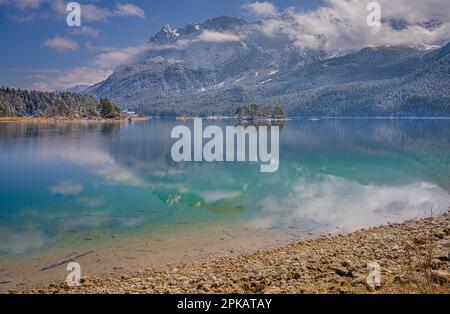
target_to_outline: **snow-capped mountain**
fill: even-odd
[[[162,45],[174,43],[180,35],[177,31],[177,30],[173,28],[169,25],[165,25],[163,28],[150,39],[151,42]]]
[[[85,90],[85,93],[101,97],[109,97],[125,108],[156,114],[190,114],[233,113],[236,106],[244,103],[255,102],[266,104],[282,103],[290,115],[370,115],[415,114],[407,110],[432,101],[434,110],[425,113],[433,115],[445,112],[450,113],[450,93],[448,88],[436,94],[422,95],[423,89],[411,89],[419,81],[428,86],[433,86],[432,82],[423,82],[423,75],[414,74],[421,70],[427,72],[428,67],[437,62],[431,54],[445,55],[439,66],[434,67],[427,79],[439,79],[433,73],[440,71],[440,84],[449,82],[448,63],[448,46],[432,52],[410,47],[391,47],[367,48],[350,53],[339,49],[299,49],[289,36],[267,36],[262,30],[262,21],[249,23],[241,19],[223,16],[200,23],[191,23],[180,29],[167,25],[148,40],[149,47],[141,61],[133,64],[118,67],[108,79]],[[439,99],[432,95],[441,95]]]

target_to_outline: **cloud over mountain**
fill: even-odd
[[[256,2],[242,5],[241,7],[245,10],[246,10],[252,14],[261,17],[268,17],[274,15],[278,13],[278,10],[276,6],[269,2],[260,2]]]
[[[224,32],[208,31],[204,31],[199,35],[198,35],[194,40],[209,42],[239,42],[240,40],[239,36],[238,35]]]
[[[324,6],[308,12],[303,12],[290,8],[278,15],[263,20],[253,31],[259,31],[270,37],[287,36],[299,50],[312,49],[319,49],[336,52],[349,52],[365,47],[408,45],[427,47],[435,45],[441,45],[449,40],[450,26],[450,12],[447,0],[431,0],[426,2],[419,0],[377,0],[381,7],[381,28],[368,26],[366,20],[369,13],[366,6],[372,1],[366,0],[326,0]]]
[[[49,71],[48,69],[37,70],[33,73],[28,75],[28,78],[34,82],[27,85],[27,88],[35,90],[48,91],[68,89],[75,86],[85,85],[89,86],[105,79],[112,74],[112,70],[106,70],[89,67],[78,67],[70,69],[53,69],[53,71]]]

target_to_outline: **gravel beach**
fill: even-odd
[[[66,283],[57,283],[38,289],[23,291],[27,293],[296,293],[450,293],[450,214],[446,213],[437,217],[408,221],[401,224],[392,224],[360,230],[346,235],[330,236],[298,242],[269,251],[259,251],[234,258],[225,258],[207,262],[192,263],[180,265],[167,271],[148,271],[109,278],[82,277],[81,287],[68,287]],[[367,283],[368,272],[367,266],[370,261],[380,264],[381,276],[381,286],[371,290]]]

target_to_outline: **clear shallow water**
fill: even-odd
[[[321,119],[321,121],[293,120],[286,123],[280,132],[280,165],[277,173],[260,173],[258,163],[174,163],[170,157],[172,128],[182,122],[160,120],[119,124],[36,124],[0,123],[0,253],[3,258],[23,260],[68,243],[76,252],[80,234],[93,245],[104,245],[105,237],[96,236],[89,239],[83,235],[106,235],[110,238],[180,231],[207,225],[210,231],[225,226],[236,229],[255,230],[285,239],[331,232],[338,232],[416,217],[447,210],[450,204],[450,120]],[[225,124],[233,121],[205,122],[205,126],[211,123]],[[190,245],[185,238],[183,245]],[[182,124],[192,125],[189,121]]]

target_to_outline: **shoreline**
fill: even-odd
[[[5,293],[11,290],[16,291],[25,291],[47,286],[52,283],[63,281],[67,274],[66,266],[68,262],[60,264],[68,259],[79,262],[82,267],[82,276],[86,275],[104,278],[136,273],[143,269],[147,270],[158,271],[170,269],[175,266],[193,262],[210,261],[225,257],[235,257],[260,250],[273,249],[295,241],[287,234],[269,230],[261,230],[249,228],[245,225],[223,223],[212,226],[205,222],[201,224],[182,224],[161,226],[156,229],[150,226],[136,233],[128,235],[106,231],[98,233],[89,232],[73,234],[68,241],[62,239],[40,252],[21,259],[0,255],[0,278],[0,293]],[[76,256],[89,252],[81,257]]]
[[[282,123],[290,121],[303,120],[316,122],[322,120],[334,120],[332,119],[341,120],[351,119],[360,120],[368,119],[379,120],[450,120],[450,117],[319,117],[298,117],[294,116],[281,119],[263,119],[255,120],[224,116],[225,117],[202,117],[203,120],[213,121],[220,120],[233,120],[247,123],[258,122],[275,122]],[[98,119],[85,119],[79,118],[75,119],[71,118],[54,118],[32,117],[0,117],[0,123],[5,122],[28,123],[78,123],[82,122],[91,123],[125,122],[129,120],[134,121],[159,120],[165,120],[157,116],[156,117],[150,116],[145,116],[143,117],[129,117],[114,119],[106,119],[102,118]],[[181,121],[189,121],[198,117],[192,116],[185,117],[181,116],[169,117],[168,120]]]
[[[80,119],[66,118],[52,118],[30,117],[0,117],[0,122],[30,123],[107,123],[124,122],[128,122],[129,120],[134,121],[143,121],[150,120],[152,117],[128,117],[113,119],[100,118],[98,119],[84,119],[78,118]]]
[[[81,286],[70,288],[64,283],[54,283],[42,288],[23,291],[23,293],[270,293],[372,293],[366,283],[368,262],[378,262],[381,268],[381,286],[373,293],[450,293],[450,213],[448,212],[437,217],[411,220],[398,224],[390,224],[377,227],[363,229],[343,235],[331,236],[324,236],[308,240],[304,240],[272,249],[243,254],[236,257],[227,257],[209,261],[199,261],[182,264],[163,271],[146,270],[130,274],[126,273],[108,277],[83,277]]]

